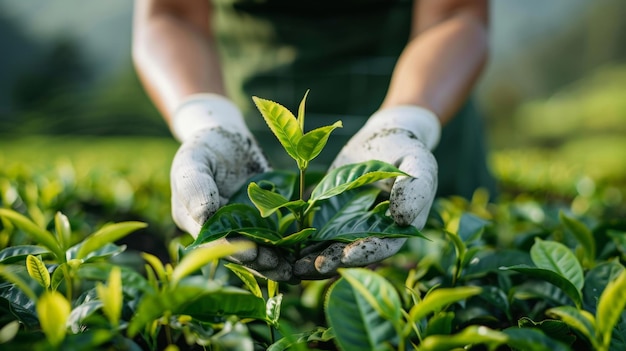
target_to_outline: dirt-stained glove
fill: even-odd
[[[398,225],[413,225],[422,230],[426,221],[436,193],[438,167],[435,159],[431,152],[440,140],[441,124],[436,115],[425,108],[409,105],[381,109],[371,117],[358,133],[353,136],[340,152],[330,168],[335,168],[343,165],[370,160],[380,160],[394,165],[412,177],[404,176],[389,180],[381,184],[390,194],[390,214]],[[335,275],[337,268],[363,266],[380,261],[397,253],[407,240],[403,238],[390,238],[368,237],[349,244],[336,242],[322,249],[309,253],[295,263],[294,274],[305,279],[317,279]]]
[[[217,211],[244,183],[250,177],[270,169],[266,159],[246,125],[239,109],[227,98],[214,94],[197,94],[189,97],[179,106],[173,116],[172,131],[174,135],[182,144],[174,157],[171,169],[172,211],[174,222],[182,229],[196,237],[205,221]],[[292,276],[292,266],[268,247],[258,246],[229,257],[230,260],[248,266],[268,278],[280,281],[289,280]],[[243,240],[241,238],[227,240]]]

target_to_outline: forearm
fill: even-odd
[[[460,11],[455,14],[433,25],[413,37],[401,55],[395,67],[389,89],[381,107],[388,107],[405,104],[414,104],[430,109],[438,116],[443,124],[447,123],[463,103],[478,78],[487,59],[488,45],[488,36],[485,21],[471,13]]]
[[[133,33],[133,60],[140,78],[149,96],[155,104],[167,122],[171,125],[171,117],[173,112],[183,99],[191,94],[202,92],[209,92],[223,94],[223,85],[219,65],[218,55],[213,46],[207,19],[205,29],[200,21],[189,20],[176,12],[169,12],[139,1],[135,13]]]

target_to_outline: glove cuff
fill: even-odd
[[[438,117],[431,111],[422,107],[414,105],[400,105],[379,110],[372,115],[366,124],[372,125],[376,128],[402,128],[410,131],[415,134],[420,141],[431,151],[436,147],[440,139],[441,133],[441,123]]]
[[[173,114],[171,125],[172,134],[178,141],[183,142],[197,131],[204,129],[218,126],[230,128],[248,133],[242,113],[236,105],[226,97],[217,94],[205,93],[189,95],[176,109]]]

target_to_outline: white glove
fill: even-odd
[[[331,166],[331,169],[347,164],[372,160],[383,161],[394,165],[412,177],[403,176],[383,182],[381,186],[390,192],[390,214],[398,225],[413,225],[421,230],[426,221],[436,193],[438,168],[437,163],[431,152],[439,141],[441,130],[440,122],[435,114],[424,108],[406,105],[383,109],[376,112],[342,149]],[[309,254],[297,262],[294,268],[296,276],[307,278],[321,278],[335,273],[337,268],[363,266],[380,261],[397,253],[407,240],[403,238],[390,238],[368,237],[349,244],[337,242],[332,244],[320,252]]]
[[[217,211],[244,183],[249,177],[270,170],[269,164],[246,125],[239,109],[227,98],[213,94],[199,94],[191,96],[180,105],[174,114],[172,122],[172,133],[182,144],[174,157],[171,169],[172,211],[174,222],[182,229],[196,237],[205,221]],[[260,246],[234,255],[228,259],[255,269],[262,275],[275,280],[287,280],[291,278],[292,267],[268,248]]]

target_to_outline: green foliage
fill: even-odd
[[[249,200],[245,199],[245,203],[233,202],[241,200],[241,196],[234,196],[230,204],[221,208],[205,222],[197,238],[188,248],[192,249],[232,234],[244,236],[254,241],[267,245],[280,247],[299,257],[300,250],[316,241],[344,241],[349,242],[369,236],[402,237],[420,236],[419,230],[411,226],[400,227],[387,215],[388,203],[382,203],[372,208],[379,190],[358,189],[373,183],[406,174],[394,166],[377,160],[345,165],[331,170],[315,183],[310,191],[310,196],[305,199],[306,171],[310,162],[321,152],[333,130],[341,126],[341,122],[307,132],[303,131],[306,94],[300,105],[297,119],[290,111],[280,104],[256,97],[252,97],[268,126],[281,143],[286,153],[296,161],[299,171],[299,176],[285,172],[276,173],[272,172],[252,178],[246,187]],[[299,197],[292,197],[293,191],[284,189],[296,189],[296,179],[299,185]],[[323,225],[319,225],[318,215],[327,219]],[[330,217],[329,212],[336,214]]]

